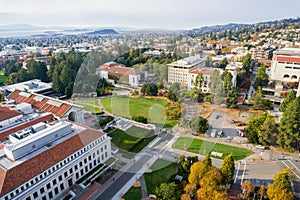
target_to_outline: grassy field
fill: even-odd
[[[177,168],[178,164],[176,163],[172,163],[168,161],[159,159],[161,160],[157,160],[151,167],[152,172],[150,173],[145,173],[144,176],[147,188],[147,190],[148,194],[149,194],[153,193],[156,186],[159,187],[161,183],[168,182],[171,176],[175,175],[177,172]]]
[[[195,153],[203,154],[207,154],[212,152],[212,151],[216,152],[223,153],[223,157],[218,157],[216,158],[224,159],[228,154],[232,153],[234,160],[240,160],[244,158],[253,154],[253,152],[247,149],[223,144],[206,141],[200,139],[196,139],[188,137],[181,137],[177,139],[177,141],[173,144],[173,148],[184,150]]]
[[[153,123],[160,126],[164,125],[165,128],[171,128],[179,121],[175,120],[165,120],[168,118],[162,113],[167,104],[167,100],[156,98],[140,98],[118,97],[114,97],[112,98],[105,98],[101,100],[102,105],[107,111],[116,115],[130,119],[132,116],[136,116],[140,115],[146,117],[150,123]]]
[[[122,197],[126,200],[141,200],[142,198],[142,196],[141,187],[131,187],[130,190]]]
[[[130,152],[137,153],[140,151],[149,143],[156,137],[153,131],[146,130],[138,127],[133,126],[125,132],[121,130],[117,129],[108,134],[112,139],[111,142],[121,149]]]
[[[98,114],[96,113],[101,113],[102,111],[99,107],[98,100],[96,99],[92,99],[90,100],[79,100],[75,102],[78,105],[83,106],[85,110],[90,112],[93,113]]]

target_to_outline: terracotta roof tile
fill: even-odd
[[[8,98],[14,100],[19,103],[25,102],[31,104],[33,108],[40,110],[44,112],[50,112],[60,117],[64,115],[72,106],[66,103],[62,103],[60,107],[48,104],[48,100],[50,100],[45,96],[43,100],[41,101],[37,101],[34,99],[36,95],[34,95],[34,94],[29,97],[28,98],[20,95],[20,91],[16,90],[10,94]]]
[[[62,142],[58,144],[30,159],[6,171],[0,165],[0,197],[7,193],[16,188],[20,185],[41,173],[47,169],[54,165],[85,146],[101,136],[105,134],[97,130],[92,129],[88,128],[87,129]]]
[[[19,115],[21,115],[21,113],[6,107],[2,107],[0,104],[0,121],[2,121],[15,117]]]
[[[300,63],[300,57],[292,57],[282,56],[278,56],[277,58],[278,62],[287,62],[296,63]]]

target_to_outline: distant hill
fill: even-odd
[[[244,28],[266,27],[283,28],[300,23],[300,19],[299,17],[297,18],[292,18],[279,20],[271,21],[260,22],[251,24],[247,24],[231,23],[223,25],[205,26],[199,28],[195,28],[191,30],[188,30],[188,32],[192,33],[192,32],[196,33],[200,33],[217,32],[227,30],[234,30]]]
[[[92,31],[94,32],[90,32],[87,34],[91,34],[104,35],[115,35],[119,33],[117,32],[113,29],[101,29],[103,30]]]

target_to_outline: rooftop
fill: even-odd
[[[96,139],[104,135],[105,133],[86,127],[77,125],[77,124],[69,122],[64,122],[71,124],[72,132],[54,141],[19,159],[15,161],[11,161],[5,156],[3,156],[3,149],[0,149],[0,155],[2,152],[2,156],[0,156],[0,196],[5,194],[14,189],[25,182],[36,176],[60,161],[82,148]]]
[[[51,83],[46,83],[41,81],[37,79],[33,79],[33,80],[28,81],[15,84],[4,86],[0,87],[0,90],[5,91],[12,92],[16,90],[26,91],[31,92],[40,92],[49,89],[53,88]]]
[[[168,66],[178,66],[190,68],[195,66],[205,61],[206,60],[206,56],[202,54],[200,55],[193,56],[185,58],[184,58],[180,60],[178,60],[172,63],[168,64]]]
[[[0,122],[11,118],[15,117],[19,115],[23,115],[21,113],[12,109],[5,107],[3,107],[0,103]]]

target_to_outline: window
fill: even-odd
[[[87,163],[87,159],[84,159],[84,163],[86,164]]]
[[[38,196],[37,192],[34,192],[33,195],[34,198],[37,198]]]
[[[79,174],[77,172],[75,176],[76,176],[76,179],[79,179]]]
[[[40,191],[41,195],[42,194],[45,192],[44,188],[41,188]]]
[[[64,177],[67,177],[68,175],[67,170],[64,174]]]
[[[61,174],[58,178],[59,182],[60,181],[62,180],[62,176]]]
[[[31,200],[31,197],[30,196],[25,199],[27,200]]]
[[[4,196],[6,197],[3,199],[8,200],[9,199],[8,196]],[[27,199],[26,198],[26,200],[27,200]]]
[[[56,185],[57,183],[56,179],[53,180],[53,185]]]
[[[49,183],[46,185],[47,189],[50,189],[51,185],[50,187],[50,183]]]
[[[91,160],[91,156],[88,156],[88,160],[90,161]]]
[[[64,190],[64,184],[61,184],[60,187],[61,190]]]
[[[82,161],[79,163],[80,167],[82,167]]]
[[[57,195],[59,192],[57,186],[54,190],[55,194]]]
[[[27,189],[29,187],[29,183],[27,183],[25,185]]]
[[[76,171],[78,168],[78,166],[76,165],[74,167]]]
[[[46,196],[44,196],[43,195],[42,200],[46,200]]]
[[[48,193],[49,198],[52,199],[53,197],[53,195],[51,191]]]
[[[16,191],[16,194],[20,193],[19,192],[18,188]]]
[[[85,174],[84,173],[82,168],[80,171],[81,175]]]
[[[88,170],[88,166],[86,166],[85,169],[86,173]]]
[[[89,164],[90,170],[92,167],[92,163]]]
[[[24,189],[24,186],[21,186],[21,191],[25,190]]]
[[[71,167],[69,171],[70,171],[70,175],[71,174],[73,173],[73,169]]]

